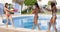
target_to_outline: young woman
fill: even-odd
[[[34,26],[38,26],[39,31],[40,29],[38,23],[38,17],[39,7],[37,3],[35,3],[35,8],[33,12],[34,14],[34,23],[32,29],[34,29]]]
[[[53,25],[55,32],[57,32],[56,25],[56,21],[57,17],[56,14],[57,10],[56,6],[56,2],[53,2],[52,0],[51,4],[52,16],[50,20],[48,31],[50,32],[51,25],[52,27]]]
[[[12,19],[12,15],[10,14],[10,10],[8,8],[8,3],[5,3],[5,5],[4,10],[7,22],[6,21],[6,26],[8,29],[8,20],[9,18],[14,28],[13,20]]]
[[[57,16],[55,15],[53,15],[50,20],[49,25],[48,31],[50,32],[51,25],[52,27],[53,25],[55,32],[57,32],[56,26],[56,22]]]

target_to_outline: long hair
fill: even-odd
[[[8,4],[8,3],[5,3],[5,6],[7,8],[6,4],[7,6]]]
[[[37,2],[34,4],[39,10],[39,6]]]
[[[3,6],[7,8],[6,4],[7,6],[8,4],[9,3],[5,3],[5,6]],[[4,15],[6,13],[3,8]]]

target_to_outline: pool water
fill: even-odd
[[[22,17],[17,17],[13,18],[14,24],[15,27],[18,28],[23,28],[32,29],[34,18],[33,16],[20,16]],[[51,17],[51,16],[46,17],[48,16],[39,16],[38,21],[39,27],[40,25],[41,30],[47,30],[48,28],[49,21]],[[60,21],[59,23],[60,19],[59,21],[60,17],[58,16],[57,15],[57,19],[56,22],[57,20],[56,26],[59,27],[59,25]],[[7,24],[6,23],[6,19],[4,19],[3,23]],[[10,19],[8,24],[11,25]],[[35,29],[37,29],[36,25],[34,28]]]

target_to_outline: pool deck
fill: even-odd
[[[35,30],[23,28],[14,28],[10,25],[9,24],[7,29],[6,26],[7,25],[0,25],[0,32],[47,32],[47,30],[39,30],[37,29]],[[60,32],[60,30],[57,31]]]
[[[10,25],[7,29],[5,25],[1,25],[3,26],[0,26],[0,32],[47,32],[43,30],[42,31],[40,30],[34,30],[30,29],[20,28],[12,28]]]

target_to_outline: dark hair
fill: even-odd
[[[8,3],[5,3],[5,6],[7,9],[6,5],[8,5]]]
[[[39,6],[37,2],[34,4],[39,10]]]

